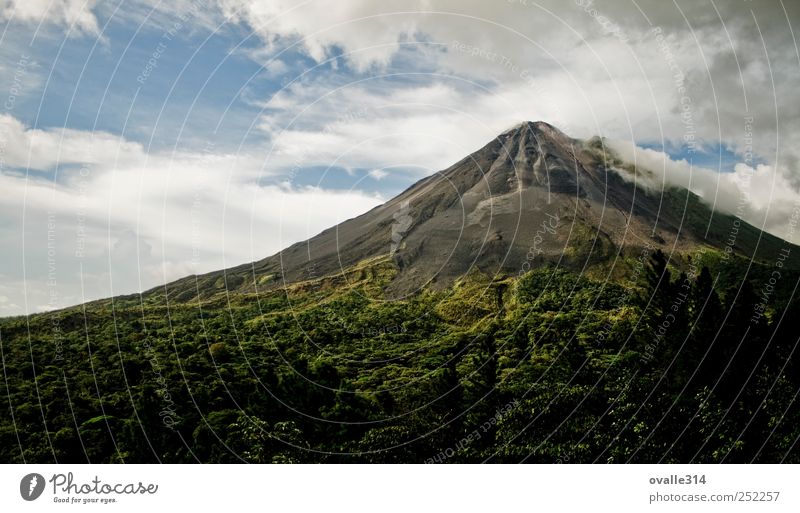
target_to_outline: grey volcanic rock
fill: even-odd
[[[580,270],[602,262],[609,265],[618,257],[634,254],[646,244],[663,249],[668,253],[689,251],[700,246],[722,248],[734,218],[713,212],[694,195],[684,189],[654,194],[637,187],[612,169],[609,155],[598,138],[588,142],[573,139],[545,122],[525,122],[503,133],[477,151],[446,169],[416,183],[398,196],[364,214],[344,222],[261,261],[202,276],[185,278],[167,286],[171,297],[213,294],[224,288],[252,290],[256,287],[272,287],[336,274],[363,261],[383,256],[390,257],[399,271],[386,292],[396,298],[428,286],[445,287],[474,268],[490,275],[510,275],[551,261]],[[783,242],[743,222],[734,250],[749,257],[778,246]]]

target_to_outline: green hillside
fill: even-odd
[[[666,264],[661,253],[624,256],[625,278],[606,282],[601,275],[614,269],[595,269],[592,278],[545,266],[518,278],[493,279],[475,270],[446,290],[425,290],[406,300],[386,301],[381,290],[397,270],[387,258],[366,262],[335,278],[322,278],[256,294],[218,294],[201,302],[185,297],[167,303],[162,293],[118,298],[45,314],[0,320],[5,412],[0,418],[0,461],[5,462],[563,462],[799,462],[800,413],[794,396],[798,388],[796,302],[789,301],[800,277],[787,269],[764,300],[773,267],[724,259],[709,250]]]

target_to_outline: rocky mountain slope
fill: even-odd
[[[515,275],[549,262],[580,271],[602,268],[603,272],[625,274],[627,258],[640,252],[642,247],[660,248],[678,260],[696,250],[708,247],[722,254],[731,253],[757,261],[773,261],[787,243],[729,215],[712,211],[699,197],[684,189],[669,188],[656,193],[635,185],[636,173],[647,173],[619,160],[597,137],[589,141],[573,139],[546,122],[525,122],[503,133],[482,148],[448,168],[417,182],[398,196],[364,214],[344,222],[258,262],[200,276],[191,276],[166,286],[171,299],[184,300],[234,290],[253,292],[335,275],[347,281],[346,270],[359,263],[390,258],[397,272],[385,291],[389,297],[402,297],[426,287],[443,288],[475,268],[491,276]],[[800,268],[799,251],[792,251],[791,267]]]

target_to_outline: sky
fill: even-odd
[[[577,139],[601,135],[620,153],[653,170],[660,184],[686,185],[719,210],[735,213],[767,231],[800,244],[791,220],[800,209],[800,57],[795,32],[800,25],[800,4],[788,1],[702,1],[362,0],[257,1],[237,0],[0,0],[0,261],[0,316],[46,311],[99,298],[142,291],[183,276],[215,270],[260,259],[378,205],[420,179],[454,163],[521,120],[545,120]]]

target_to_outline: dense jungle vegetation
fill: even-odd
[[[0,345],[3,369],[0,462],[545,462],[798,462],[800,429],[797,304],[792,298],[799,277],[786,271],[770,285],[770,268],[739,281],[742,274],[695,258],[695,264],[674,266],[660,251],[648,256],[625,280],[608,281],[546,266],[516,278],[492,279],[475,271],[447,290],[426,290],[407,300],[389,301],[380,297],[381,284],[391,277],[390,265],[378,262],[354,270],[344,282],[320,281],[249,295],[221,295],[209,301],[166,301],[164,292],[97,302],[45,314],[0,320]]]

